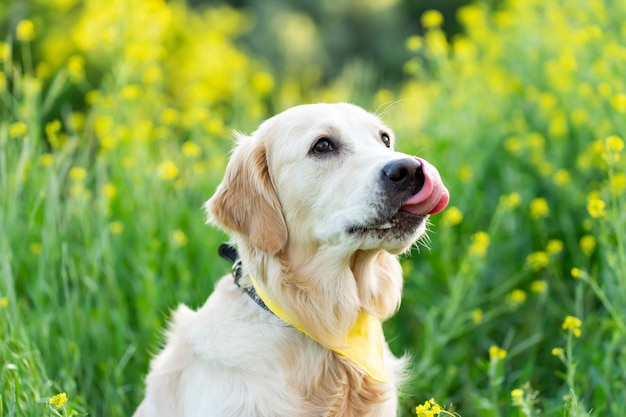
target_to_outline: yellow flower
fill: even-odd
[[[538,251],[532,253],[527,256],[526,260],[526,264],[534,271],[538,271],[542,269],[547,267],[549,263],[549,258],[547,253],[542,251]]]
[[[151,66],[145,71],[144,72],[142,76],[142,81],[146,84],[154,84],[163,80],[163,73],[160,67],[156,66]]]
[[[625,113],[626,111],[626,94],[617,94],[612,98],[611,103],[614,109],[618,111],[620,113]]]
[[[549,113],[555,107],[557,103],[557,98],[553,95],[555,94],[548,93],[542,94],[539,98],[539,103],[541,108],[545,113]],[[537,132],[533,134],[538,136],[542,138],[542,146],[543,144],[543,136]]]
[[[0,61],[2,61],[9,60],[11,55],[11,45],[3,41],[0,41]]]
[[[123,232],[124,228],[124,226],[122,222],[118,221],[114,221],[109,224],[109,229],[112,234],[120,234]]]
[[[554,356],[558,356],[560,357],[564,355],[564,349],[559,347],[554,347],[551,352],[552,355]]]
[[[472,311],[472,320],[475,324],[479,324],[483,319],[483,314],[482,310],[477,308]]]
[[[28,77],[24,79],[24,91],[26,96],[31,97],[35,97],[41,92],[42,86],[42,80],[36,78]]]
[[[523,390],[518,388],[511,391],[511,397],[513,405],[520,406],[521,406],[523,401],[524,392]]]
[[[424,27],[428,29],[439,27],[443,24],[444,19],[442,13],[437,10],[432,10],[432,9],[424,12],[421,17],[421,22]]]
[[[582,272],[579,268],[573,267],[570,271],[571,276],[575,279],[580,279],[581,275],[581,271]]]
[[[77,132],[83,129],[85,122],[85,115],[81,112],[71,112],[67,119],[67,127],[72,130],[72,131]]]
[[[61,146],[62,142],[60,132],[62,127],[61,123],[58,119],[54,119],[46,124],[44,129],[46,134],[46,138],[47,138],[50,144],[57,148]]]
[[[526,292],[520,289],[516,289],[509,293],[506,298],[508,302],[512,307],[516,307],[524,303],[525,302],[527,297]]]
[[[7,308],[9,304],[9,301],[7,297],[0,297],[0,308]]]
[[[576,337],[581,337],[581,332],[582,320],[574,316],[568,315],[562,324],[562,330],[568,330]]]
[[[441,406],[436,403],[434,399],[431,399],[416,407],[415,409],[417,417],[434,417],[439,416],[442,410]]]
[[[98,136],[102,136],[110,132],[114,125],[113,119],[109,116],[97,116],[94,122],[94,130]]]
[[[90,105],[93,105],[98,102],[101,98],[101,94],[99,91],[95,90],[90,90],[92,91],[88,91],[85,95],[85,102]]]
[[[611,176],[609,181],[611,194],[617,196],[623,194],[626,189],[626,174],[622,173],[616,173],[615,175]]]
[[[531,283],[531,291],[538,294],[546,292],[548,286],[546,281],[544,280],[536,280],[532,282]]]
[[[203,124],[204,129],[207,133],[214,134],[221,134],[223,131],[224,127],[223,122],[219,119],[212,119]]]
[[[114,136],[110,135],[104,135],[100,137],[99,143],[102,149],[114,149],[118,146],[119,142],[118,138]]]
[[[260,95],[264,95],[269,93],[273,90],[274,86],[274,79],[271,74],[264,72],[260,72],[255,74],[254,74],[251,80],[251,86],[253,91]]]
[[[548,204],[545,198],[540,197],[532,200],[530,204],[530,214],[531,218],[536,219],[545,217],[549,217],[548,216],[550,212]]]
[[[406,49],[410,52],[415,52],[419,51],[422,47],[423,43],[423,41],[421,37],[417,35],[414,35],[407,38],[405,45]]]
[[[183,155],[189,158],[194,158],[200,156],[200,155],[202,151],[201,147],[194,142],[190,141],[186,141],[182,146],[182,151]]]
[[[516,192],[513,192],[507,195],[502,195],[499,200],[500,204],[504,207],[509,209],[513,209],[519,206],[521,202],[521,198],[520,194]]]
[[[543,150],[545,147],[546,139],[541,133],[537,132],[531,132],[527,137],[527,142],[529,147],[536,150]],[[552,107],[556,101],[554,97],[550,95],[542,96],[542,104],[551,103],[546,106]]]
[[[593,197],[588,200],[587,209],[589,213],[592,218],[597,218],[604,217],[606,213],[605,208],[606,204],[603,200],[597,197]]]
[[[595,250],[597,243],[596,244],[596,239],[594,236],[590,235],[585,235],[580,239],[579,244],[580,247],[582,252],[587,256],[591,256],[591,255]]]
[[[4,72],[2,71],[0,71],[0,93],[4,92],[6,89],[7,85],[6,76]],[[1,58],[0,60],[1,62]]]
[[[449,51],[449,45],[445,34],[442,30],[438,29],[434,29],[427,32],[425,36],[425,42],[428,50],[432,55],[441,57],[447,55]]]
[[[441,224],[445,226],[453,226],[457,225],[461,223],[463,219],[463,214],[461,210],[455,206],[451,206],[444,211],[442,219]]]
[[[607,164],[613,164],[617,163],[620,159],[620,154],[624,147],[624,143],[622,139],[617,136],[613,135],[606,138],[604,142],[604,149],[602,157]]]
[[[20,121],[10,124],[9,127],[9,137],[14,138],[20,137],[25,135],[27,131],[27,127],[25,123]]]
[[[477,51],[475,44],[471,40],[464,36],[455,36],[453,43],[453,49],[455,57],[460,60],[465,60],[469,61],[475,58]]]
[[[158,165],[157,174],[160,179],[168,180],[172,180],[176,178],[179,174],[179,170],[175,163],[169,160],[167,160]]]
[[[469,254],[476,256],[481,257],[486,255],[489,245],[490,241],[489,236],[486,232],[481,231],[474,233],[471,237],[472,242],[469,248]]]
[[[181,247],[186,246],[188,242],[188,238],[187,237],[183,231],[179,229],[178,229],[171,231],[171,238],[175,246]]]
[[[164,124],[169,125],[173,124],[177,122],[179,118],[179,114],[177,110],[173,108],[166,108],[161,114],[161,122]]]
[[[560,169],[555,172],[553,176],[553,180],[556,185],[565,185],[571,182],[571,176],[569,172],[564,169]]]
[[[509,153],[514,154],[518,154],[522,151],[523,146],[522,142],[518,136],[513,136],[508,138],[507,138],[504,143],[505,148]]]
[[[141,96],[142,92],[142,88],[140,86],[136,85],[132,84],[134,85],[127,85],[122,88],[120,93],[123,98],[128,100],[132,100],[136,99]]]
[[[49,403],[50,404],[54,406],[58,409],[60,409],[67,401],[67,396],[65,392],[62,392],[50,398]]]
[[[491,361],[497,361],[505,359],[507,355],[507,351],[495,345],[492,345],[489,349],[489,357]]]
[[[26,42],[31,41],[35,38],[35,31],[33,22],[25,19],[17,23],[16,30],[16,36],[17,40]]]
[[[550,254],[556,254],[560,253],[563,249],[563,243],[561,240],[555,239],[550,239],[547,243],[546,248],[546,252]]]
[[[87,174],[87,172],[84,168],[80,167],[72,167],[69,172],[69,177],[74,181],[82,181],[86,178]]]
[[[524,395],[524,391],[521,389],[515,389],[511,391],[511,396],[514,398],[520,398]]]
[[[108,198],[112,198],[116,196],[117,194],[117,190],[115,186],[112,184],[108,183],[103,185],[101,189],[103,194]]]
[[[621,152],[624,148],[624,141],[620,138],[617,136],[613,135],[608,137],[605,140],[605,146],[607,150],[617,152]]]
[[[68,58],[67,67],[68,72],[72,80],[77,81],[83,79],[85,74],[85,60],[83,56],[77,55],[73,55]]]
[[[474,4],[470,4],[470,5],[459,8],[457,12],[457,17],[459,21],[463,24],[468,27],[472,26],[479,27],[481,26],[485,19],[485,12],[483,8],[479,5]]]

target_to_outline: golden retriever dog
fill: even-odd
[[[235,262],[234,274],[223,277],[204,305],[197,312],[180,305],[174,313],[164,349],[153,359],[147,379],[146,397],[136,412],[135,417],[336,417],[391,417],[397,415],[399,386],[403,378],[405,360],[393,356],[384,339],[381,323],[398,311],[404,281],[397,256],[410,248],[425,233],[428,216],[442,211],[450,197],[437,170],[423,159],[394,151],[394,134],[379,118],[356,106],[342,103],[297,106],[267,120],[249,137],[240,135],[221,184],[205,205],[210,221],[229,233],[237,250],[225,248]]]

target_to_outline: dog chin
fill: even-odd
[[[404,211],[400,211],[389,219],[377,219],[363,224],[353,225],[348,228],[348,234],[355,236],[368,243],[368,247],[373,244],[378,248],[387,250],[391,252],[402,252],[419,238],[426,231],[426,221],[429,215],[417,215]]]

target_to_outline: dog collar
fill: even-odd
[[[271,313],[273,313],[263,301],[253,286],[249,287],[241,287],[240,282],[242,275],[242,263],[237,250],[235,247],[229,244],[223,243],[218,247],[218,254],[232,264],[231,272],[234,278],[234,283],[240,288],[254,301],[265,310]]]
[[[323,346],[346,358],[355,364],[374,380],[383,383],[388,381],[384,363],[384,340],[381,320],[365,311],[360,312],[355,323],[348,333],[332,341],[332,347],[327,346],[314,338],[304,328],[265,293],[252,275],[248,274],[253,286],[242,289],[259,305],[303,333]],[[219,255],[233,263],[233,275],[235,279],[235,284],[239,286],[239,281],[242,277],[241,262],[236,249],[232,245],[222,244],[219,249]]]

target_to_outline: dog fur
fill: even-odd
[[[399,388],[406,362],[393,356],[385,344],[385,360],[388,382],[376,382],[349,360],[329,349],[338,334],[346,334],[362,310],[385,321],[398,310],[402,291],[402,271],[396,256],[409,248],[425,231],[427,215],[392,217],[407,196],[392,197],[381,180],[381,169],[391,161],[408,156],[393,150],[393,133],[377,117],[351,104],[318,104],[293,107],[263,123],[251,137],[240,135],[220,186],[206,205],[210,222],[227,231],[238,248],[245,273],[240,285],[250,287],[249,274],[255,277],[273,298],[308,331],[311,338],[257,305],[228,275],[222,278],[204,305],[197,312],[180,305],[173,315],[164,350],[153,359],[147,381],[146,396],[134,416],[237,417],[391,417],[397,414]]]

